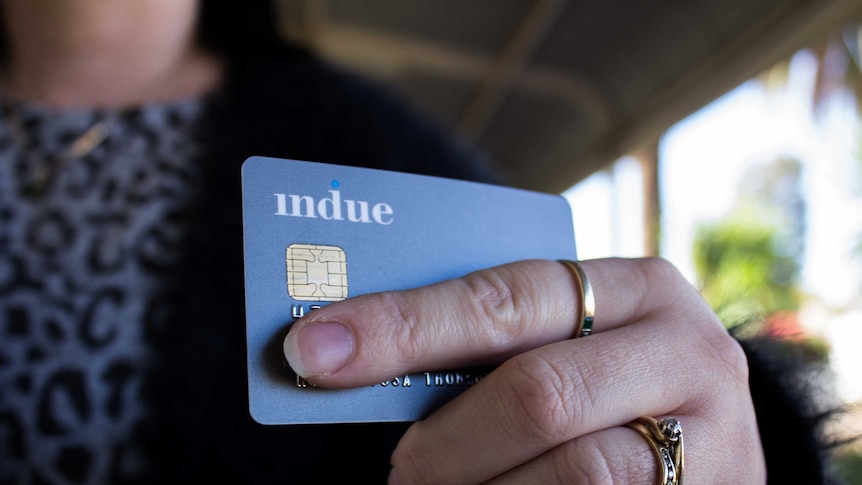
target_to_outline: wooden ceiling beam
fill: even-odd
[[[567,4],[567,0],[536,0],[529,12],[515,31],[508,44],[493,63],[483,79],[479,89],[465,110],[459,122],[458,129],[462,134],[475,140],[480,139],[492,119],[496,114],[515,83],[531,60],[536,50],[556,24],[561,13]]]
[[[434,77],[450,78],[465,82],[478,84],[488,78],[488,73],[494,71],[494,61],[488,55],[467,51],[457,46],[432,42],[411,36],[388,33],[329,20],[317,34],[312,47],[324,57],[332,62],[385,81],[395,81],[406,71],[424,72]],[[511,80],[507,90],[518,90],[562,101],[581,112],[598,133],[604,133],[611,125],[614,115],[615,105],[605,91],[576,72],[545,67],[530,67]]]

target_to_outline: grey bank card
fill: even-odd
[[[282,343],[291,322],[319,307],[354,296],[381,291],[412,288],[461,276],[473,271],[523,259],[576,259],[572,214],[567,201],[560,196],[484,184],[378,170],[254,156],[243,163],[242,173],[248,380],[250,415],[261,424],[281,424],[407,421],[421,419],[483,377],[489,369],[430,369],[426,372],[395,376],[375,385],[351,389],[329,390],[311,386],[293,373],[283,356]]]

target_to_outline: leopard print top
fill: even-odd
[[[89,483],[122,481],[148,466],[138,440],[146,410],[138,395],[153,352],[148,340],[159,312],[158,293],[178,259],[177,242],[184,232],[181,215],[196,197],[203,170],[195,164],[201,147],[194,134],[204,103],[201,99],[120,111],[58,111],[4,100],[3,107],[7,116],[0,125],[0,483]],[[75,159],[66,157],[70,144],[98,122],[107,135],[85,156]]]

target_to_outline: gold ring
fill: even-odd
[[[577,325],[573,334],[573,338],[588,336],[592,332],[595,313],[595,299],[592,287],[586,275],[581,266],[577,262],[569,260],[559,260],[559,262],[570,268],[574,275],[582,295],[579,318],[577,320]]]
[[[681,485],[683,481],[684,460],[683,453],[683,439],[681,425],[675,418],[666,418],[660,421],[648,416],[642,416],[626,426],[634,430],[644,437],[657,457],[659,462],[658,485]]]

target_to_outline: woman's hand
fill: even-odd
[[[624,426],[640,416],[673,417],[681,422],[685,439],[685,483],[765,483],[765,468],[749,391],[745,355],[695,289],[668,263],[659,259],[581,261],[595,292],[596,310],[593,335],[572,340],[582,297],[570,268],[553,261],[523,261],[476,272],[464,277],[421,288],[356,297],[318,309],[294,324],[285,343],[288,362],[301,376],[321,387],[352,387],[369,385],[404,373],[501,363],[493,372],[427,418],[411,426],[392,455],[391,483],[550,483],[655,484],[659,462],[643,437]]]

